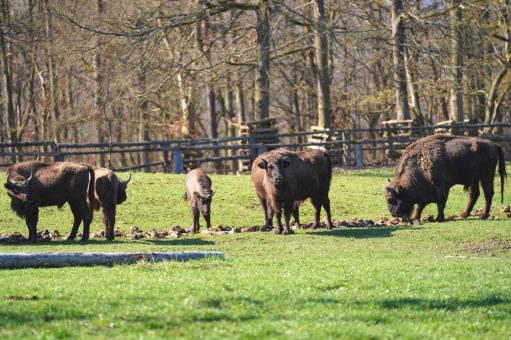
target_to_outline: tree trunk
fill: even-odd
[[[13,87],[10,63],[9,62],[9,57],[10,53],[8,43],[6,40],[4,28],[10,26],[9,13],[9,0],[1,0],[1,7],[0,42],[0,47],[2,55],[3,83],[3,94],[5,97],[4,101],[5,105],[4,111],[6,115],[6,119],[5,119],[7,134],[9,142],[16,142],[16,121],[13,96]],[[12,156],[11,160],[14,164],[16,160],[15,156]]]
[[[140,60],[137,70],[138,76],[139,98],[138,135],[138,141],[149,141],[150,139],[148,128],[147,124],[149,120],[148,103],[147,96],[146,73],[144,62],[143,60]],[[141,154],[140,164],[149,164],[149,155],[148,151],[143,151]],[[150,172],[150,168],[144,168],[144,172]]]
[[[408,50],[405,47],[404,52],[405,67],[408,89],[415,117],[415,119],[420,125],[424,125],[424,119],[421,108],[420,104],[420,100],[416,81],[415,74],[413,67]]]
[[[102,35],[97,34],[94,64],[95,62],[95,86],[94,101],[96,113],[96,126],[98,142],[100,143],[104,143],[104,130],[102,124],[102,113],[105,109],[105,91],[102,58],[101,53],[102,39]],[[97,0],[96,5],[98,21],[102,19],[104,12],[104,0]],[[105,155],[100,153],[98,160],[98,166],[103,167],[105,166]]]
[[[50,110],[52,133],[52,137],[55,142],[58,142],[60,137],[60,124],[59,119],[60,117],[57,94],[57,80],[55,62],[52,51],[53,43],[53,28],[51,10],[48,0],[44,0],[45,14],[45,24],[47,44],[47,63],[49,87],[50,101]]]
[[[330,128],[331,121],[330,98],[330,85],[328,59],[328,31],[326,26],[326,22],[324,0],[315,0],[314,16],[316,21],[316,30],[314,36],[314,45],[316,54],[317,66],[317,84],[318,120],[318,126],[324,128]]]
[[[410,112],[408,103],[408,99],[406,75],[404,57],[404,27],[402,15],[403,9],[402,0],[392,0],[392,4],[391,8],[392,14],[392,27],[393,49],[394,82],[396,105],[396,118],[399,120],[405,120],[410,119]]]
[[[270,92],[269,93],[270,81],[269,75],[270,69],[270,30],[269,15],[268,0],[258,0],[256,32],[257,32],[257,51],[256,76],[254,92],[255,108],[255,119],[260,120],[268,118],[269,114]]]
[[[461,0],[452,0],[451,4],[454,7],[451,11],[451,78],[450,101],[450,119],[451,119],[457,122],[463,122],[464,118],[463,95],[463,42],[462,13]]]

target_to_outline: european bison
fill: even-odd
[[[107,240],[113,240],[115,237],[114,233],[116,214],[116,205],[121,204],[127,199],[126,189],[128,184],[131,179],[131,174],[126,181],[119,179],[113,171],[105,168],[94,168],[95,176],[95,202],[94,207],[97,211],[102,206],[103,214],[104,233]]]
[[[251,168],[251,178],[255,188],[256,194],[262,207],[264,215],[264,220],[265,226],[272,227],[273,224],[272,219],[273,221],[274,212],[271,207],[268,203],[267,198],[266,191],[264,187],[263,182],[265,175],[265,170],[257,166],[265,154],[261,154],[253,162]],[[295,225],[298,229],[300,227],[299,214],[299,206],[300,202],[298,201],[294,203],[293,210],[293,216],[295,220]]]
[[[73,226],[67,240],[72,240],[76,237],[80,223],[83,219],[83,232],[82,241],[88,240],[91,222],[93,216],[94,184],[95,176],[94,171],[90,166],[67,162],[48,163],[35,161],[27,161],[10,166],[7,171],[7,181],[4,185],[11,200],[11,209],[20,217],[25,218],[29,233],[29,242],[37,242],[37,227],[39,207],[52,206],[62,207],[66,202],[70,205],[74,218]]]
[[[398,163],[396,170],[396,178],[387,185],[384,191],[389,210],[393,216],[408,219],[412,212],[414,205],[418,204],[414,219],[419,219],[423,209],[428,203],[437,203],[438,212],[437,221],[444,221],[444,210],[450,188],[456,184],[462,184],[468,192],[469,200],[462,216],[466,217],[470,215],[480,193],[479,184],[481,184],[484,191],[486,203],[482,218],[488,218],[494,192],[494,179],[497,162],[501,181],[501,195],[503,201],[504,179],[506,175],[505,164],[502,148],[497,144],[491,141],[474,137],[462,137],[447,135],[433,135],[419,140],[409,145],[405,150]]]
[[[192,210],[193,220],[192,233],[196,233],[200,230],[199,218],[199,214],[201,212],[207,224],[207,229],[211,229],[210,216],[211,211],[210,207],[214,193],[211,189],[212,183],[211,179],[201,169],[197,168],[189,172],[186,177],[186,190],[184,198],[190,201]]]
[[[290,234],[289,220],[296,202],[310,198],[315,210],[315,215],[313,228],[318,227],[321,207],[323,206],[327,214],[327,228],[332,229],[329,197],[328,196],[332,173],[331,159],[328,153],[317,150],[310,150],[298,153],[284,150],[274,150],[263,155],[256,165],[265,171],[263,182],[267,203],[276,214],[277,220],[277,227],[274,231],[278,234]],[[281,222],[282,210],[284,210],[285,225],[283,229]]]

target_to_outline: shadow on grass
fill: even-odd
[[[370,228],[354,228],[338,229],[322,231],[319,230],[307,233],[310,234],[320,236],[331,236],[349,238],[358,238],[362,239],[369,238],[374,238],[393,237],[392,233],[401,228],[395,227],[374,227]],[[405,228],[409,230],[414,228]]]
[[[210,240],[205,240],[198,238],[185,238],[183,239],[151,239],[129,240],[116,239],[112,241],[100,240],[77,241],[57,240],[33,243],[24,242],[18,243],[0,243],[0,249],[2,245],[9,246],[28,246],[32,247],[49,246],[74,246],[78,247],[94,245],[103,245],[107,246],[125,244],[145,244],[156,245],[179,246],[209,245],[216,244]]]
[[[469,308],[486,307],[511,304],[511,300],[495,296],[490,296],[488,297],[483,297],[479,299],[470,299],[466,300],[454,299],[448,299],[444,300],[434,299],[409,298],[393,299],[380,301],[379,303],[383,308],[390,309],[400,309],[408,307],[419,310],[438,309],[452,311]]]

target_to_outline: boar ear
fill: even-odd
[[[257,165],[258,167],[262,169],[266,169],[267,167],[267,161],[265,159],[261,159],[261,160]]]
[[[291,163],[287,160],[285,159],[281,161],[281,164],[283,168],[285,168],[289,166],[290,164]]]

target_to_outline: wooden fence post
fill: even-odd
[[[58,144],[53,142],[51,145],[52,152],[54,161],[55,162],[59,161],[60,162],[64,161],[64,155],[61,154],[59,145]]]
[[[177,174],[182,174],[184,171],[183,161],[182,150],[180,149],[173,149],[173,155],[174,173]]]
[[[258,150],[258,155],[260,155],[267,152],[267,146],[265,145],[259,145]]]
[[[170,171],[169,149],[169,144],[167,143],[162,143],[161,146],[163,157],[163,167],[164,173],[169,173]]]
[[[364,167],[363,162],[363,153],[362,144],[358,143],[356,143],[354,148],[355,154],[355,166],[358,170],[359,169]]]

